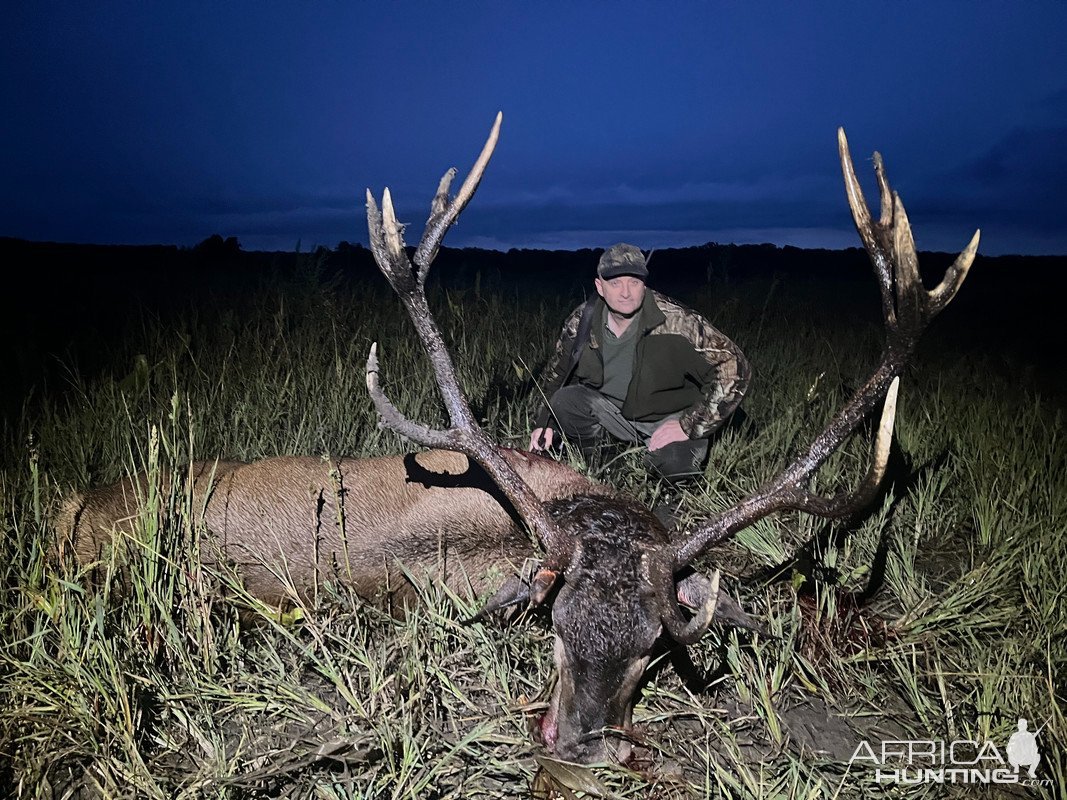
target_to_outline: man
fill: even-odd
[[[647,261],[637,246],[619,243],[606,250],[599,261],[595,283],[598,296],[575,310],[568,319],[543,377],[542,391],[549,401],[537,417],[529,449],[542,450],[559,444],[559,433],[588,453],[604,434],[621,441],[647,445],[646,462],[664,477],[673,481],[701,473],[709,448],[708,437],[722,426],[741,401],[750,381],[750,366],[737,346],[700,315],[659,293],[646,289]]]

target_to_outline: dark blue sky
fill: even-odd
[[[728,241],[841,247],[859,244],[846,208],[836,156],[835,128],[844,124],[870,196],[869,153],[879,148],[910,213],[921,249],[959,250],[980,226],[984,253],[1067,253],[1067,6],[1065,2],[923,2],[663,3],[40,2],[9,4],[0,36],[5,117],[0,130],[0,235],[57,241],[192,244],[214,233],[238,237],[246,249],[288,249],[366,240],[362,192],[391,186],[401,219],[420,231],[437,179],[451,164],[467,170],[499,109],[505,113],[501,142],[481,190],[447,242],[453,246],[574,248],[629,240],[646,248]]]

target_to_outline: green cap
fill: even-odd
[[[624,275],[633,276],[644,280],[648,277],[647,261],[641,250],[635,246],[623,243],[618,243],[605,250],[599,261],[597,271],[598,277],[608,279]]]

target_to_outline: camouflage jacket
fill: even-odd
[[[680,424],[690,438],[705,438],[720,427],[741,402],[751,380],[751,368],[739,348],[698,313],[655,291],[649,289],[635,323],[640,326],[632,379],[622,409],[624,418],[644,422],[656,421],[681,410]],[[568,318],[542,378],[541,391],[547,399],[564,384],[579,383],[595,389],[603,385],[604,376],[599,341],[604,325],[604,302],[597,298],[588,341],[574,360],[572,353],[584,304],[575,309]],[[547,406],[542,408],[536,419],[536,427],[544,427],[551,417]]]

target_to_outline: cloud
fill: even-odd
[[[506,181],[488,181],[447,239],[447,244],[507,250],[512,247],[563,249],[601,246],[628,239],[644,247],[688,246],[710,241],[834,248],[858,246],[838,175],[827,160],[825,172],[773,173],[767,168],[747,179],[714,180],[701,175],[670,181],[661,174],[630,175],[620,182],[575,173],[571,181],[546,182],[540,174],[511,175]],[[48,239],[59,207],[68,208],[66,240],[92,241],[104,231],[104,241],[194,243],[215,232],[238,237],[246,249],[292,249],[298,241],[306,249],[320,244],[333,247],[341,240],[367,242],[362,193],[332,181],[310,189],[273,185],[259,191],[233,184],[213,193],[186,185],[130,192],[120,187],[83,186],[97,195],[94,202],[78,196],[65,203],[36,204],[26,197],[5,214],[10,233]],[[921,249],[957,251],[979,225],[984,231],[982,253],[1067,253],[1067,202],[1060,188],[1067,183],[1067,127],[1018,126],[978,156],[939,174],[910,180],[905,198]],[[413,192],[398,183],[398,217],[409,224],[409,241],[420,235],[432,187]]]
[[[1062,188],[1067,182],[1067,153],[1062,146],[1067,137],[1067,126],[1016,126],[980,154],[911,187],[906,198],[908,211],[915,227],[920,246],[932,239],[937,244],[936,249],[957,250],[976,227],[983,230],[982,252],[989,254],[1067,254],[1067,197]]]

